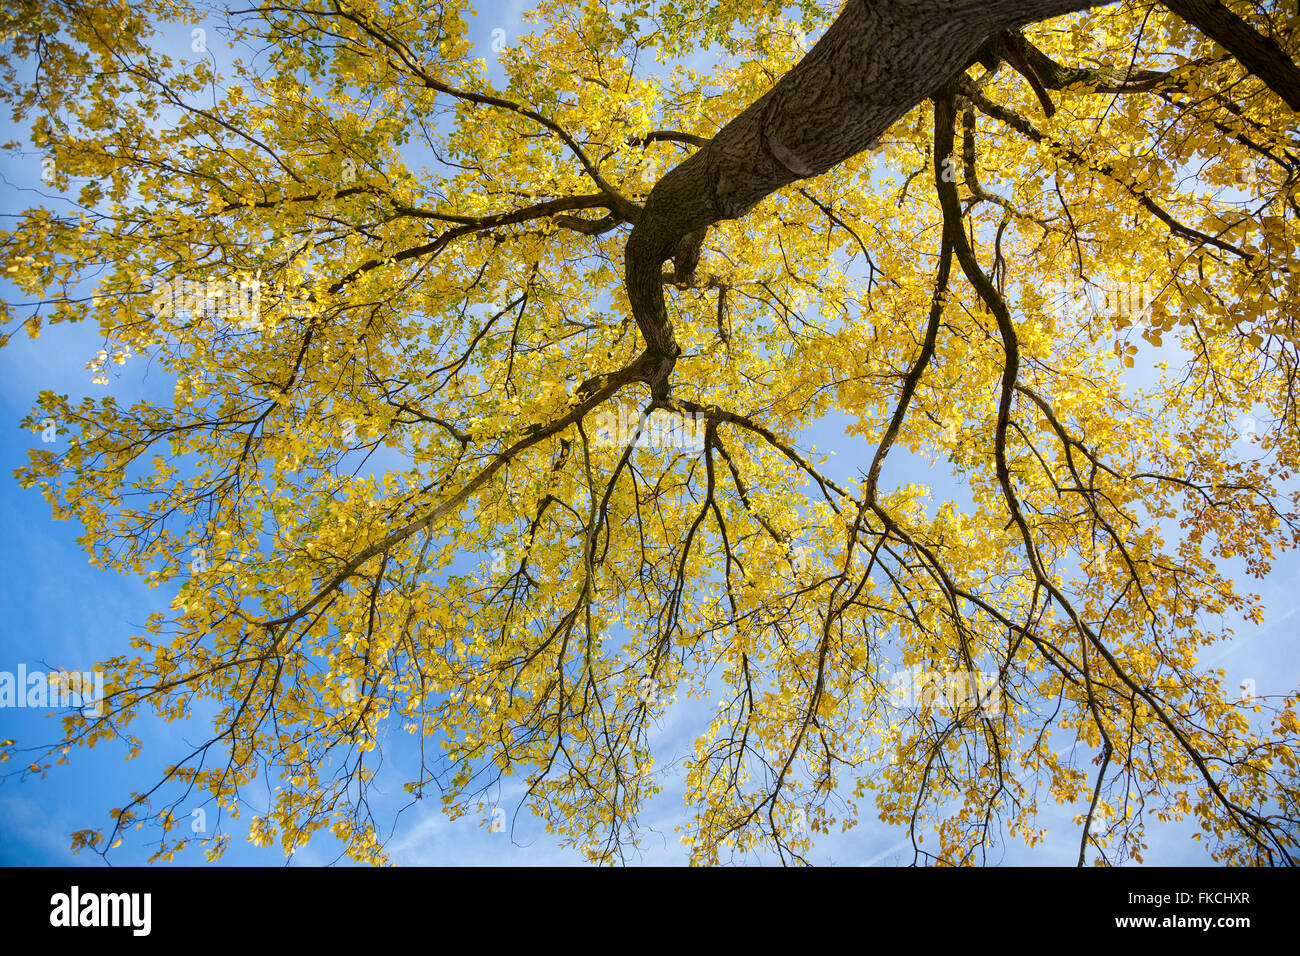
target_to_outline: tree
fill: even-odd
[[[778,2],[540,3],[528,35],[493,34],[506,79],[494,85],[469,42],[467,5],[305,0],[227,14],[232,60],[164,53],[199,15],[185,3],[25,0],[9,5],[3,91],[69,202],[30,210],[0,236],[10,279],[28,298],[5,307],[9,325],[97,320],[105,342],[92,371],[105,385],[113,363],[149,361],[176,381],[171,403],[41,395],[25,427],[55,421],[67,445],[33,450],[19,480],[41,487],[56,517],[78,519],[91,560],[177,592],[107,672],[103,713],[72,712],[55,747],[18,762],[41,772],[76,746],[119,740],[138,750],[133,720],[215,710],[211,733],[99,830],[78,831],[73,844],[106,852],[137,824],[158,823],[164,859],[189,842],[175,814],[198,799],[235,818],[255,777],[282,787],[248,836],[292,851],[328,827],[357,859],[382,862],[384,835],[367,808],[386,727],[419,741],[418,765],[401,769],[413,800],[437,792],[451,815],[480,811],[484,788],[505,775],[527,781],[526,805],[593,861],[614,861],[637,841],[637,812],[656,789],[649,730],[667,707],[697,694],[719,699],[685,774],[691,858],[706,863],[755,849],[803,861],[814,835],[867,814],[907,828],[919,861],[976,864],[1002,829],[1035,844],[1039,793],[1079,806],[1079,863],[1142,857],[1145,820],[1195,818],[1216,861],[1288,864],[1297,860],[1296,696],[1254,698],[1197,664],[1197,654],[1264,610],[1220,565],[1234,556],[1256,577],[1298,540],[1296,399],[1300,24],[1293,4],[1057,0]],[[961,492],[930,508],[924,486],[884,481],[906,452],[945,458]],[[858,477],[837,477],[804,436],[831,415],[844,418]],[[201,840],[212,859],[231,837],[221,829]]]

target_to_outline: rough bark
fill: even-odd
[[[1163,5],[1223,47],[1249,71],[1260,79],[1294,111],[1300,112],[1300,69],[1271,38],[1259,33],[1229,9],[1215,0],[1163,0]]]
[[[723,127],[705,146],[667,174],[654,187],[626,244],[624,277],[632,310],[647,345],[648,380],[657,399],[667,397],[669,377],[679,351],[662,295],[662,264],[673,255],[692,260],[689,236],[702,238],[709,224],[741,217],[767,195],[793,182],[821,174],[858,153],[967,64],[989,36],[1058,15],[1102,4],[1103,0],[851,0],[809,53],[762,97]]]
[[[662,264],[675,256],[679,275],[692,272],[707,227],[717,222],[741,217],[767,195],[795,181],[818,175],[854,156],[971,62],[985,43],[1002,32],[1075,11],[1106,4],[1104,0],[847,0],[843,11],[804,58],[771,89],[653,187],[625,248],[625,284],[632,310],[647,347],[639,362],[657,400],[669,397],[669,378],[680,350],[664,305]],[[1229,50],[1296,109],[1300,93],[1293,83],[1296,67],[1279,48],[1212,0],[1168,0],[1167,6]]]

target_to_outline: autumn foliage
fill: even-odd
[[[0,256],[16,294],[4,305],[5,338],[63,322],[96,323],[104,348],[88,365],[98,399],[40,394],[24,427],[57,421],[60,443],[35,447],[18,480],[42,491],[55,517],[76,519],[95,564],[143,577],[160,595],[146,630],[107,662],[104,713],[71,715],[48,750],[5,752],[38,772],[78,745],[137,744],[134,721],[205,713],[202,741],[77,843],[103,852],[144,823],[161,825],[160,857],[196,843],[215,859],[234,835],[293,851],[325,829],[358,860],[385,862],[385,828],[368,807],[386,735],[404,734],[419,755],[398,770],[411,796],[482,817],[484,789],[501,776],[526,783],[525,806],[592,861],[618,861],[639,838],[638,813],[661,786],[652,749],[657,721],[693,696],[711,702],[685,773],[683,839],[699,864],[749,853],[799,862],[821,833],[879,821],[902,828],[921,861],[975,864],[1004,833],[1036,844],[1046,801],[1076,806],[1080,862],[1142,859],[1147,821],[1192,818],[1215,861],[1294,864],[1300,823],[1296,697],[1252,697],[1197,660],[1265,610],[1225,561],[1258,578],[1297,540],[1300,145],[1290,107],[1221,46],[1160,4],[1114,3],[1043,21],[987,45],[848,162],[774,192],[740,218],[720,220],[663,269],[664,302],[680,354],[659,389],[625,287],[624,248],[654,185],[789,72],[837,14],[834,4],[699,0],[609,4],[546,0],[493,51],[467,4],[329,0],[268,4],[229,16],[220,58],[188,49],[198,12],[179,2],[8,2],[0,93],[49,164],[50,197],[0,229]],[[1300,22],[1286,7],[1230,0],[1227,8],[1295,60]],[[175,385],[170,400],[120,400],[118,373],[141,362]],[[898,460],[931,460],[954,494],[896,480]],[[178,824],[178,812],[202,803],[223,822],[200,839]],[[270,779],[276,799],[250,819],[243,795]],[[939,675],[901,695],[899,675]],[[972,693],[949,693],[952,675],[971,675]]]

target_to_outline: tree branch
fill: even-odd
[[[1104,0],[958,0],[896,0],[890,3],[850,0],[822,38],[771,90],[723,127],[707,144],[660,179],[651,192],[625,248],[625,285],[632,311],[650,353],[659,359],[650,388],[657,399],[670,395],[668,380],[680,352],[663,298],[661,265],[678,253],[682,240],[719,221],[740,218],[765,197],[788,184],[826,172],[865,149],[889,127],[963,68],[991,35],[1070,12],[1101,5]]]
[[[1300,69],[1272,38],[1259,33],[1217,0],[1162,0],[1166,7],[1230,52],[1247,70],[1261,80],[1294,111],[1300,112]]]

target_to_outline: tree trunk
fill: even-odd
[[[986,39],[1023,25],[1110,2],[1102,0],[850,0],[817,44],[770,91],[722,128],[705,146],[661,178],[652,190],[625,248],[625,283],[633,314],[648,346],[642,365],[656,398],[667,398],[670,374],[680,350],[666,313],[661,265],[672,256],[690,268],[709,224],[741,217],[764,197],[796,180],[816,176],[852,157],[966,66]],[[1209,34],[1211,28],[1245,52],[1260,53],[1258,45],[1246,43],[1240,31],[1253,34],[1248,25],[1221,17],[1213,0],[1174,0],[1167,5],[1183,16],[1218,17],[1197,26]]]
[[[1295,111],[1300,112],[1300,71],[1273,39],[1258,32],[1229,9],[1215,0],[1163,0],[1165,6],[1231,53],[1243,66],[1267,85]]]

